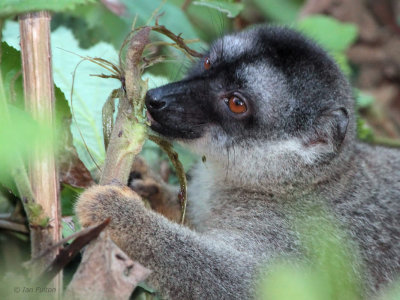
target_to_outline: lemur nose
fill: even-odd
[[[145,98],[145,103],[147,107],[153,110],[159,110],[163,109],[166,105],[167,104],[165,100],[163,99],[162,94],[159,90],[160,89],[152,89],[148,91]]]

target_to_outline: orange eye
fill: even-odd
[[[237,97],[237,96],[233,96],[228,99],[225,100],[229,108],[232,112],[236,114],[240,114],[245,112],[247,111],[247,107],[244,101]]]
[[[211,61],[209,57],[206,57],[204,61],[204,67],[206,70],[210,69],[211,65]]]

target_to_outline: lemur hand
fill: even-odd
[[[89,188],[79,197],[75,207],[76,215],[78,216],[80,223],[84,228],[101,222],[110,217],[111,217],[110,227],[119,222],[125,212],[127,212],[127,207],[133,207],[133,209],[129,210],[130,217],[134,223],[136,213],[141,214],[145,209],[142,200],[139,195],[127,186],[109,185],[101,186],[97,185]]]
[[[130,188],[142,197],[149,201],[151,208],[171,220],[178,222],[180,218],[180,206],[178,200],[178,188],[169,185],[161,179],[161,177],[153,173],[144,160],[139,157],[137,157],[133,165],[128,184]]]

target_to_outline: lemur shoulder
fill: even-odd
[[[309,207],[323,207],[326,213],[319,217],[318,222],[324,223],[333,219],[359,250],[365,269],[359,275],[366,284],[364,291],[366,297],[374,295],[400,273],[400,151],[361,143],[356,139],[356,124],[352,91],[346,79],[332,59],[317,45],[293,30],[279,27],[262,26],[238,33],[227,35],[216,41],[183,80],[148,91],[146,102],[152,130],[170,139],[182,143],[196,153],[207,156],[207,163],[200,162],[193,172],[193,179],[189,191],[188,218],[193,227],[180,226],[155,212],[145,208],[139,196],[129,189],[113,186],[95,186],[86,191],[77,202],[76,211],[84,227],[111,217],[109,231],[116,243],[132,257],[153,271],[148,282],[165,297],[173,299],[246,299],[256,297],[254,286],[261,268],[267,268],[278,257],[306,257],[296,224],[296,217],[301,216],[305,221],[314,218]]]

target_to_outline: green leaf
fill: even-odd
[[[21,158],[24,160],[30,156],[33,147],[38,147],[38,152],[45,156],[51,148],[52,142],[51,136],[53,135],[52,129],[46,126],[40,124],[31,118],[29,114],[17,107],[12,105],[6,104],[6,110],[0,112],[0,142],[2,146],[0,149],[0,182],[17,196],[18,194],[13,181],[13,176],[19,176],[20,171],[15,169],[15,161],[19,162]],[[0,102],[6,100],[0,98]]]
[[[170,30],[176,34],[182,33],[182,38],[187,39],[193,39],[197,38],[196,30],[180,7],[174,5],[167,2],[166,3],[162,0],[140,1],[122,0],[121,2],[125,4],[127,8],[127,14],[125,20],[130,27],[132,21],[136,15],[138,16],[137,25],[144,25],[154,13],[157,8],[159,12],[164,14],[159,19],[159,23],[166,26]],[[154,18],[150,24],[154,24],[155,20]],[[201,45],[196,45],[198,50]]]
[[[381,300],[396,300],[400,299],[400,279],[397,279],[397,280],[388,285],[384,290],[384,291],[382,294]]]
[[[14,15],[24,13],[24,12],[45,10],[56,11],[62,11],[75,8],[75,6],[92,2],[94,2],[97,0],[35,0],[2,0],[0,3],[0,16]]]
[[[226,14],[229,18],[233,18],[237,16],[243,9],[244,8],[244,4],[239,2],[240,3],[229,1],[220,1],[206,0],[202,0],[200,1],[194,1],[193,4],[195,5],[209,7],[217,10],[221,12]]]
[[[79,39],[79,47],[86,49],[102,41],[112,44],[115,49],[119,49],[125,38],[129,32],[131,27],[127,19],[119,17],[108,10],[100,2],[95,3],[83,6],[78,9],[65,13],[59,13],[54,15],[52,21],[52,30],[54,30],[61,26],[66,26],[72,30],[76,39]]]
[[[0,142],[3,147],[0,147],[0,179],[5,179],[10,178],[11,172],[14,168],[14,162],[19,160],[20,157],[26,158],[32,153],[32,148],[36,144],[40,152],[44,154],[51,148],[52,140],[48,138],[53,134],[52,129],[37,122],[25,111],[15,106],[4,103],[6,104],[5,111],[1,111],[0,126]],[[0,100],[6,102],[5,98]]]
[[[326,210],[310,206],[307,210],[303,208],[296,218],[296,231],[299,235],[302,248],[307,255],[307,259],[301,260],[297,257],[286,257],[282,260],[278,260],[268,265],[267,274],[260,286],[262,299],[277,299],[281,300],[298,299],[302,300],[333,299],[361,299],[362,292],[360,278],[361,264],[360,255],[352,244],[347,243],[348,238],[331,220],[335,218],[329,216]]]
[[[76,216],[75,215],[71,217],[66,217],[62,218],[61,224],[62,226],[62,234],[63,238],[65,238],[80,230],[81,230],[81,228],[78,220]],[[72,241],[73,240],[69,240],[68,243],[71,243]]]
[[[280,23],[293,23],[293,21],[297,19],[298,13],[304,1],[302,0],[253,0],[257,6],[267,17],[273,21]]]
[[[79,157],[91,173],[95,175],[97,168],[91,157],[91,155],[98,165],[102,165],[105,158],[105,152],[103,140],[102,121],[102,106],[113,89],[120,87],[119,81],[112,79],[103,79],[89,75],[94,74],[107,73],[107,71],[96,65],[90,62],[84,62],[77,71],[75,81],[73,101],[73,111],[76,121],[74,119],[71,125],[71,129],[74,145],[78,153]],[[83,56],[100,57],[116,63],[118,59],[118,55],[114,48],[109,44],[102,42],[88,49],[83,49],[79,48],[79,44],[72,34],[70,30],[60,26],[51,36],[52,41],[54,79],[55,82],[65,95],[69,95],[72,87],[72,74],[75,67],[81,59],[73,53]],[[18,48],[18,24],[15,22],[7,22],[4,34],[4,38]],[[148,74],[144,77],[147,78],[149,83],[149,89],[169,82],[166,78]]]
[[[4,86],[5,90],[6,97],[10,103],[24,109],[23,93],[22,84],[21,59],[20,52],[3,41],[1,44],[2,57],[3,57],[0,68]]]
[[[303,266],[295,266],[294,263],[290,265],[286,262],[284,263],[278,263],[270,268],[269,272],[271,273],[261,284],[261,289],[262,299],[267,299],[290,300],[294,299],[303,300],[309,300],[330,299],[328,293],[325,289],[325,283],[309,269]]]
[[[64,221],[64,220],[61,221],[62,229],[62,237],[65,238],[75,233],[74,229],[73,228],[69,223]]]
[[[374,141],[374,135],[372,130],[361,117],[358,116],[357,121],[357,135],[360,140],[371,143]]]
[[[9,199],[9,195],[8,195],[0,189],[0,213],[12,213],[13,209],[13,206],[10,204],[12,203]],[[0,181],[1,183],[1,179],[0,177]]]
[[[72,106],[71,110],[75,118],[71,125],[71,129],[74,145],[80,158],[91,173],[96,171],[96,162],[99,166],[104,162],[105,152],[103,142],[103,138],[101,118],[101,112],[103,104],[112,90],[119,87],[120,83],[116,80],[108,80],[90,76],[90,74],[96,74],[107,73],[107,71],[92,63],[88,62],[83,62],[78,70],[76,74]],[[101,57],[116,62],[119,56],[111,45],[104,43],[100,43],[93,47],[86,50],[79,48],[78,42],[69,30],[63,27],[61,27],[51,34],[53,61],[53,71],[54,81],[64,94],[69,96],[71,91],[72,83],[72,75],[76,66],[82,60],[78,55],[82,56]],[[19,35],[16,31],[19,28],[15,22],[7,22],[4,34],[4,39],[13,43],[16,48],[18,44],[14,37]]]
[[[297,27],[306,35],[317,41],[321,45],[329,52],[342,52],[348,49],[352,43],[356,40],[358,34],[358,30],[357,26],[349,23],[342,23],[331,17],[324,16],[320,15],[314,15],[299,21]]]
[[[73,187],[73,186],[66,184],[62,184],[61,197],[62,215],[65,216],[70,216],[74,214],[74,205],[77,199],[84,189],[82,188]]]
[[[101,3],[94,3],[81,7],[73,11],[69,12],[69,16],[78,17],[88,26],[76,26],[76,20],[69,21],[68,27],[73,28],[75,35],[86,45],[88,36],[97,42],[101,40],[112,43],[117,50],[131,29],[132,22],[137,15],[137,21],[136,26],[145,25],[153,15],[157,8],[162,15],[159,18],[159,23],[166,26],[168,29],[177,34],[182,33],[182,37],[186,39],[194,39],[198,36],[195,28],[189,20],[186,14],[180,8],[180,7],[170,3],[166,3],[162,0],[142,1],[121,0],[121,3],[125,5],[126,9],[123,17],[118,17],[105,8]],[[198,51],[202,45],[196,45]],[[149,24],[154,24],[155,18]],[[165,37],[160,37],[165,40],[169,40]],[[58,20],[59,24],[63,20]]]
[[[84,61],[76,73],[72,106],[70,101],[70,108],[73,115],[73,120],[71,125],[71,129],[74,145],[80,158],[85,165],[93,174],[97,169],[96,165],[102,165],[105,157],[101,117],[102,106],[113,89],[119,88],[120,82],[114,79],[102,79],[90,76],[92,74],[107,74],[109,72],[90,62]],[[72,75],[76,66],[82,59],[75,54],[82,56],[99,57],[115,62],[118,60],[118,55],[112,46],[102,42],[86,50],[79,48],[78,42],[69,30],[60,26],[52,35],[54,81],[69,98],[72,86]]]
[[[364,109],[369,107],[373,104],[375,100],[374,96],[368,93],[363,92],[360,90],[356,89],[356,93],[355,91],[356,97],[356,105],[358,109]]]
[[[52,25],[57,26],[61,24],[65,24],[72,29],[75,36],[79,41],[79,45],[84,48],[88,48],[94,45],[100,41],[104,41],[112,44],[115,49],[119,49],[124,39],[130,31],[133,19],[137,16],[136,26],[145,25],[154,13],[156,9],[159,9],[159,24],[165,25],[169,29],[177,34],[181,33],[183,38],[188,39],[195,39],[199,37],[200,29],[193,25],[186,13],[181,10],[180,5],[160,0],[144,1],[140,1],[120,0],[126,6],[126,10],[123,16],[119,17],[110,12],[100,3],[95,3],[83,6],[62,16],[56,15]],[[188,60],[181,52],[176,49],[163,49],[161,53],[171,57],[172,62],[167,62],[153,66],[149,69],[152,73],[165,75],[174,80],[178,79],[183,76],[181,66],[186,64]],[[200,52],[206,45],[202,42],[190,44],[190,46]],[[158,34],[152,34],[152,38],[156,38],[162,40],[170,42],[168,38]],[[204,11],[205,7],[190,6],[189,8],[194,7],[200,11]],[[217,25],[212,29],[216,34],[220,33]],[[215,19],[219,21],[226,16],[216,16]],[[155,18],[148,23],[151,25],[155,23]],[[210,23],[206,13],[206,22]],[[215,11],[216,15],[221,13]]]
[[[313,15],[298,22],[297,27],[302,33],[316,41],[319,44],[333,57],[345,75],[350,76],[351,74],[351,69],[345,52],[357,38],[358,32],[357,26],[349,23],[342,23],[331,17],[319,15]]]
[[[209,43],[220,37],[225,33],[232,32],[233,28],[233,19],[226,16],[227,15],[215,9],[210,9],[209,7],[196,5],[189,5],[186,11],[186,13],[192,24],[194,24],[197,35],[200,39]]]

